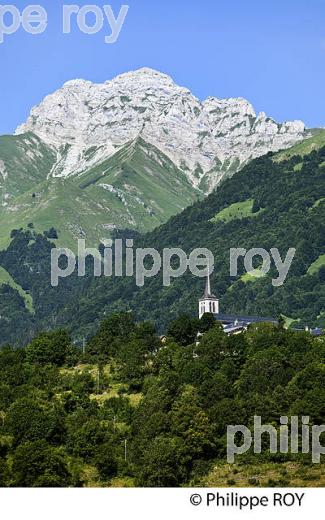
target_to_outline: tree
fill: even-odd
[[[118,467],[115,452],[116,454],[116,447],[112,443],[106,442],[98,447],[94,458],[94,462],[99,472],[101,479],[108,480],[117,475]]]
[[[262,351],[256,352],[252,357],[248,359],[242,371],[239,379],[237,383],[237,389],[241,395],[245,395],[251,393],[267,394],[278,386],[285,386],[290,380],[293,374],[293,371],[288,361],[286,352],[278,348],[274,347]]]
[[[13,454],[12,467],[13,485],[16,487],[66,487],[70,485],[71,480],[64,454],[60,449],[52,447],[43,440],[38,440],[33,442],[29,441],[19,446]]]
[[[205,333],[201,339],[199,344],[196,349],[197,354],[199,357],[201,362],[207,369],[211,370],[215,370],[219,368],[220,364],[224,358],[228,355],[228,345],[229,341],[226,335],[223,331],[223,326],[219,323],[217,323],[214,328],[210,329],[207,333]]]
[[[147,444],[147,449],[144,453],[143,457],[139,462],[137,473],[140,486],[149,487],[176,487],[186,480],[188,473],[188,468],[189,458],[185,454],[185,445],[183,441],[176,437],[164,437],[160,436],[155,438]]]
[[[0,456],[0,488],[7,487],[7,481],[9,474],[9,472],[7,464],[5,459],[4,459]]]
[[[63,411],[58,405],[54,406],[53,404],[43,403],[31,398],[19,398],[9,408],[5,421],[5,428],[8,433],[13,436],[14,445],[17,445],[27,441],[33,441],[41,439],[45,439],[53,443],[60,443],[64,429],[64,415]]]
[[[125,313],[117,313],[112,315],[101,323],[99,330],[87,344],[87,354],[91,356],[99,356],[104,359],[108,356],[112,356],[116,353],[118,346],[122,340],[124,341],[128,339],[132,332],[134,332],[136,327],[132,314],[127,312]]]
[[[188,384],[184,389],[180,397],[175,402],[170,413],[171,429],[172,434],[179,436],[183,438],[189,455],[193,458],[208,456],[212,456],[214,449],[214,431],[208,417],[200,406],[196,389]]]
[[[178,344],[184,346],[189,345],[195,342],[199,328],[199,320],[191,317],[187,315],[182,315],[173,322],[172,322],[168,330],[168,335],[172,337]]]
[[[51,227],[48,231],[44,231],[44,236],[48,238],[49,239],[55,240],[58,239],[58,235],[56,229],[53,227]]]
[[[318,275],[320,282],[324,283],[325,281],[325,266],[323,265],[319,268]]]
[[[199,332],[204,333],[215,327],[216,323],[216,320],[213,314],[211,313],[204,313],[200,320],[199,327]]]
[[[140,389],[142,385],[145,372],[146,353],[146,349],[142,342],[135,339],[129,342],[121,343],[121,345],[118,353],[118,357],[121,363],[121,366],[119,371],[121,379],[128,382],[132,387],[134,389]]]
[[[67,445],[69,452],[76,456],[80,457],[89,462],[93,459],[99,446],[110,440],[110,436],[109,432],[100,421],[94,418],[91,418],[82,425],[81,427],[73,428],[68,432]]]
[[[83,372],[75,375],[74,376],[71,381],[71,388],[73,395],[78,396],[87,396],[93,393],[95,388],[95,382],[93,378],[89,372]]]
[[[61,330],[58,331],[42,333],[33,340],[26,348],[26,359],[29,363],[42,365],[51,364],[62,366],[71,352],[71,339],[67,331]]]

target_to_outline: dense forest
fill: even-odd
[[[260,324],[237,336],[227,336],[220,325],[208,313],[199,320],[183,315],[171,324],[166,342],[162,342],[150,322],[136,323],[129,312],[108,317],[83,349],[77,349],[65,330],[40,333],[24,348],[1,347],[0,356],[0,485],[9,487],[158,486],[216,485],[221,486],[295,486],[324,485],[323,464],[311,464],[311,455],[269,454],[266,441],[261,456],[250,452],[237,458],[233,466],[225,463],[227,425],[252,425],[253,415],[260,415],[265,424],[271,424],[278,428],[280,416],[309,415],[311,424],[325,424],[325,337],[314,338],[306,332],[294,332],[283,329],[282,325]],[[201,332],[200,343],[196,342],[197,332]]]

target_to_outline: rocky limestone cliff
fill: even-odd
[[[287,148],[306,137],[305,126],[301,121],[278,123],[263,113],[257,115],[249,102],[242,98],[220,99],[210,97],[201,103],[188,89],[176,85],[168,75],[145,68],[124,74],[102,84],[96,84],[83,80],[69,81],[58,91],[46,97],[40,105],[33,108],[26,123],[17,128],[16,135],[31,131],[56,150],[57,160],[51,174],[58,177],[64,177],[81,173],[114,154],[125,144],[139,137],[158,148],[172,160],[177,167],[185,172],[191,184],[206,193],[212,190],[225,175],[233,174],[250,160],[271,151]]]

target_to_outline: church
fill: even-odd
[[[204,294],[199,301],[199,319],[206,313],[211,313],[217,321],[221,322],[224,328],[225,333],[230,335],[234,334],[238,334],[248,329],[248,326],[254,323],[269,323],[278,324],[278,320],[268,317],[263,317],[239,315],[229,315],[220,313],[220,303],[218,298],[212,293],[211,288],[210,275],[207,275],[206,284]]]

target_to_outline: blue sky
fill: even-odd
[[[309,127],[325,126],[325,0],[167,0],[81,1],[43,0],[31,1],[7,1],[22,10],[31,3],[39,3],[48,11],[48,27],[44,34],[31,36],[21,29],[14,34],[6,37],[0,49],[0,134],[12,133],[17,125],[25,120],[32,106],[39,103],[43,97],[57,89],[66,81],[77,77],[101,82],[123,72],[146,66],[154,68],[171,75],[176,82],[191,89],[196,96],[203,99],[210,95],[218,97],[245,97],[252,102],[257,111],[263,111],[278,120],[303,119]],[[117,43],[110,45],[104,43],[104,36],[109,34],[108,25],[98,35],[84,35],[74,24],[71,35],[62,35],[62,4],[73,4],[83,5],[95,3],[99,6],[110,3],[117,14],[122,3],[128,4],[130,8]]]

